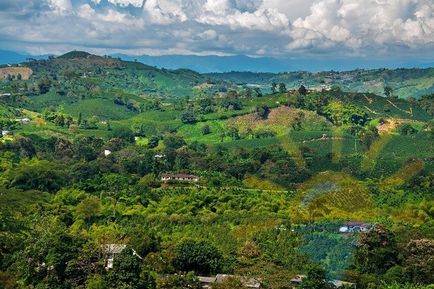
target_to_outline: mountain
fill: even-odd
[[[147,55],[137,56],[122,54],[113,54],[112,57],[118,57],[132,61],[136,60],[143,63],[161,68],[173,69],[184,68],[192,69],[201,73],[220,73],[236,71],[241,72],[247,71],[265,73],[269,72],[274,73],[278,73],[292,71],[304,71],[315,72],[335,70],[336,71],[347,71],[361,69],[366,69],[370,70],[382,68],[394,69],[403,68],[428,68],[434,66],[433,61],[424,61],[408,59],[391,59],[359,58],[334,58],[326,56],[318,57],[290,57],[284,58],[262,57],[251,57],[243,55],[229,56],[217,56],[213,55],[207,56],[185,55],[173,55],[151,56]]]
[[[24,62],[28,56],[14,52],[8,51],[0,50],[0,64],[11,64]]]
[[[141,56],[133,56],[121,54],[115,54],[111,56],[133,61],[136,60],[145,64],[158,67],[160,68],[173,69],[185,68],[197,71],[201,73],[219,72],[238,71],[267,72],[280,72],[296,70],[296,67],[292,66],[289,60],[280,60],[275,58],[265,57],[255,58],[243,55],[231,56],[207,56],[185,55],[174,55],[152,56],[145,55]]]
[[[33,111],[41,112],[47,109],[54,109],[61,107],[67,112],[75,116],[81,113],[85,116],[96,116],[102,119],[125,119],[137,114],[148,107],[165,107],[160,99],[173,100],[196,96],[213,95],[225,88],[227,84],[223,81],[214,81],[207,76],[188,69],[179,69],[175,70],[161,69],[138,62],[126,61],[108,56],[100,56],[81,51],[72,51],[63,55],[40,60],[34,59],[23,63],[19,66],[0,66],[0,93],[13,94],[15,98],[6,100],[8,104]]]
[[[0,51],[0,65],[5,64],[14,64],[21,63],[25,61],[29,58],[38,59],[42,59],[48,57],[44,55],[33,56],[35,55],[24,54],[11,51],[1,50]]]

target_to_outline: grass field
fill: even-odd
[[[137,114],[128,110],[125,106],[121,106],[114,104],[112,100],[108,99],[100,98],[94,98],[90,99],[81,100],[80,102],[71,104],[67,104],[63,106],[66,113],[70,114],[76,119],[81,111],[83,118],[95,116],[102,120],[116,120],[129,118]]]

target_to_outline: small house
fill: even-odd
[[[105,151],[104,149],[104,156],[106,156],[106,157],[110,155],[112,152],[111,151],[106,149]]]
[[[104,263],[104,267],[108,270],[113,268],[113,262],[116,256],[120,254],[126,247],[126,245],[124,244],[105,244],[107,245],[103,245]],[[138,255],[138,254],[133,248],[133,255],[139,258],[140,259],[142,259],[142,257]]]
[[[199,177],[194,175],[184,174],[163,174],[161,177],[161,181],[164,182],[174,181],[183,182],[197,182],[199,181]]]
[[[21,124],[28,124],[30,123],[30,119],[28,118],[18,118],[16,119],[15,120],[15,121],[20,123]]]
[[[6,130],[2,130],[1,132],[1,136],[4,137],[10,135],[10,132]]]
[[[103,246],[104,260],[104,267],[107,269],[112,269],[113,267],[113,263],[115,256],[121,253],[126,247],[126,245],[124,244],[107,244]]]
[[[372,225],[360,222],[346,222],[340,226],[339,231],[341,233],[355,233],[366,232],[370,230],[371,226]]]
[[[354,288],[354,289],[356,288],[356,284],[354,283],[344,281],[340,280],[331,280],[331,283],[337,288]]]

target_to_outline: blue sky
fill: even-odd
[[[122,53],[132,55],[156,55],[179,54],[210,55],[247,55],[257,57],[265,56],[289,59],[293,58],[334,59],[384,59],[433,62],[434,58],[434,0],[144,0],[0,0],[0,48],[33,54],[58,54],[77,49],[103,54]]]

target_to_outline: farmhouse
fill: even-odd
[[[368,232],[372,225],[364,223],[360,222],[346,222],[340,226],[339,231],[341,233],[351,233]]]
[[[28,124],[30,123],[30,119],[28,118],[18,118],[14,120],[17,122],[18,122],[22,124]]]
[[[199,177],[194,175],[184,174],[163,174],[161,177],[161,181],[164,182],[172,181],[187,182],[197,182],[199,181]]]
[[[103,246],[104,258],[104,265],[106,269],[112,269],[113,267],[113,263],[115,256],[119,254],[125,249],[126,245],[122,244],[107,244]]]
[[[253,289],[257,289],[261,288],[261,284],[259,280],[254,278],[245,277],[232,275],[222,274],[217,274],[216,276],[208,277],[199,276],[198,278],[202,286],[202,288],[211,288],[214,283],[221,283],[225,281],[226,279],[231,278],[236,278],[240,280],[245,288]]]
[[[107,245],[103,245],[104,261],[104,267],[107,269],[112,269],[113,267],[113,262],[115,257],[119,254],[126,248],[126,244],[105,244]],[[133,248],[133,255],[139,258],[139,259],[143,259],[137,253]]]

